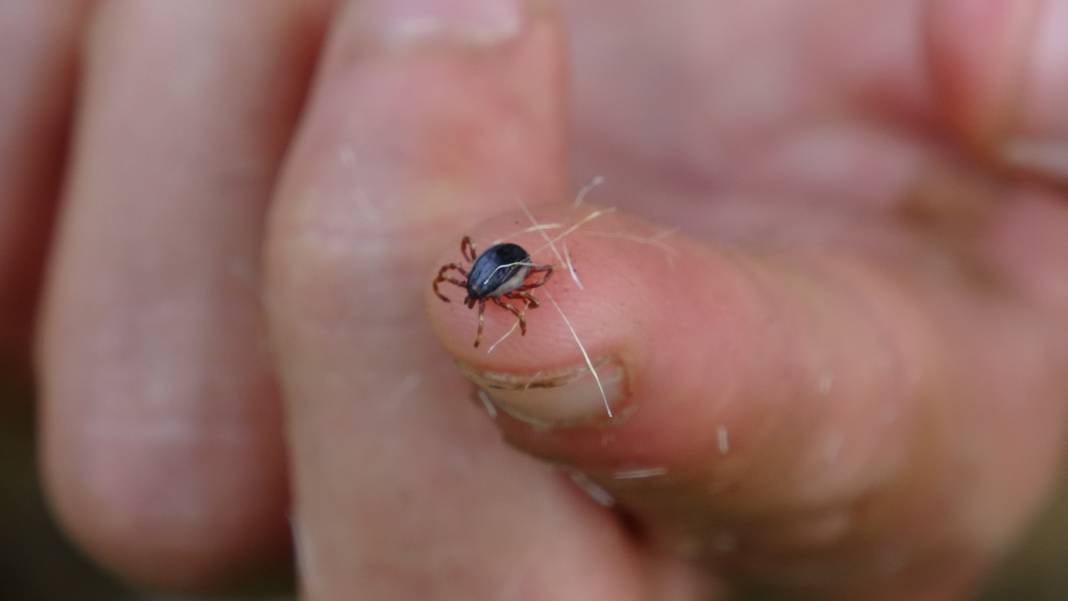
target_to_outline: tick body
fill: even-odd
[[[456,262],[442,266],[432,284],[434,293],[445,302],[451,302],[439,289],[439,284],[446,282],[464,288],[467,293],[463,303],[470,308],[479,307],[479,323],[474,343],[474,347],[479,347],[484,326],[485,305],[489,301],[511,312],[517,319],[523,336],[526,332],[525,309],[538,307],[538,302],[529,291],[544,285],[552,274],[552,265],[538,265],[533,263],[528,252],[520,246],[510,243],[495,244],[479,255],[469,237],[465,236],[461,243],[461,252],[465,260],[471,264],[469,271]],[[452,271],[462,274],[462,278],[450,277],[446,274]],[[521,309],[505,300],[519,301],[523,305]]]

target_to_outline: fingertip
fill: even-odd
[[[117,441],[76,451],[69,440],[46,439],[44,448],[45,482],[52,510],[68,534],[104,568],[135,585],[152,589],[185,592],[225,590],[259,581],[278,581],[277,574],[285,572],[290,552],[285,483],[280,477],[274,482],[254,482],[232,477],[231,469],[241,469],[220,452],[189,465],[177,464],[166,450],[147,451],[143,442],[120,442],[127,434],[117,433]],[[255,473],[256,467],[246,464],[246,473]],[[272,454],[265,448],[263,458]]]
[[[478,329],[478,312],[458,303],[444,304],[427,291],[426,303],[431,323],[442,344],[458,363],[462,373],[486,394],[509,418],[536,429],[622,427],[637,410],[642,414],[637,423],[660,419],[654,406],[637,408],[633,402],[645,385],[645,376],[660,360],[673,361],[672,354],[687,351],[672,347],[672,330],[690,316],[692,309],[679,314],[680,302],[699,306],[705,294],[717,295],[710,290],[699,291],[688,285],[687,267],[696,261],[708,268],[712,261],[683,237],[671,237],[671,232],[603,207],[562,205],[538,208],[536,217],[525,208],[490,220],[474,227],[471,233],[479,250],[501,242],[516,243],[528,251],[534,264],[553,266],[552,278],[528,292],[538,304],[537,308],[519,299],[506,299],[524,313],[528,333],[524,337],[514,314],[490,302],[485,308],[484,344],[477,349],[470,344]],[[455,261],[449,250],[441,258]]]

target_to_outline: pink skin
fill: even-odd
[[[973,377],[976,369],[990,373],[1042,372],[1044,362],[1028,349],[1043,321],[1025,311],[1013,316],[990,304],[980,286],[973,301],[946,303],[938,249],[915,257],[931,265],[903,267],[900,253],[915,254],[908,238],[889,238],[861,249],[845,241],[794,246],[790,252],[758,252],[743,243],[709,247],[679,235],[666,239],[673,252],[671,260],[654,247],[582,233],[586,231],[648,237],[655,228],[607,215],[567,239],[581,276],[582,290],[564,276],[539,291],[554,296],[593,357],[619,357],[627,369],[627,391],[611,427],[596,404],[589,424],[542,429],[503,413],[496,419],[510,444],[552,462],[577,466],[608,489],[649,528],[658,546],[685,548],[695,536],[711,543],[694,557],[738,578],[761,578],[790,587],[817,578],[836,583],[847,598],[878,583],[891,586],[891,598],[961,585],[1030,513],[1038,496],[1057,466],[1056,440],[1063,435],[1063,422],[1050,423],[1040,416],[1063,415],[1063,406],[1050,395],[1055,383],[1046,377],[1023,389],[1005,390]],[[528,314],[528,336],[507,339],[490,354],[465,347],[460,333],[472,327],[470,315],[428,300],[437,333],[450,353],[476,370],[530,375],[583,362],[564,322],[552,308]],[[616,471],[650,465],[667,471],[647,484],[612,477]],[[474,231],[487,241],[516,229],[513,215],[492,220]],[[488,313],[487,336],[491,341],[512,326],[507,313]],[[592,210],[542,209],[544,222],[574,220]],[[961,458],[986,466],[981,478],[958,475]],[[711,541],[726,532],[738,549],[724,554]],[[1030,413],[1013,410],[1020,394],[1038,400]],[[888,552],[905,562],[892,574],[881,573]],[[535,234],[513,238],[527,248],[545,247]],[[831,248],[850,248],[856,253],[831,259]],[[729,435],[727,451],[718,448],[718,429]],[[999,347],[979,344],[980,336],[995,336]],[[533,260],[550,261],[553,255],[544,249]],[[975,323],[993,324],[982,334],[975,333]],[[932,569],[946,580],[928,581]]]
[[[45,471],[58,518],[92,555],[123,577],[153,586],[196,589],[232,580],[284,558],[293,517],[306,598],[700,599],[747,585],[826,598],[948,598],[968,591],[1046,498],[1065,439],[1068,308],[1068,174],[1046,158],[1068,146],[1064,54],[1041,54],[1068,37],[1062,2],[945,0],[718,3],[568,2],[559,22],[542,3],[513,21],[494,0],[494,15],[467,26],[478,3],[439,1],[419,19],[403,18],[419,1],[216,3],[76,2],[37,3],[17,20],[0,14],[8,46],[0,67],[0,341],[9,366],[28,358],[30,316],[41,314],[37,340]],[[508,339],[491,354],[470,347],[476,313],[430,296],[435,267],[456,260],[456,240],[470,231],[479,247],[528,224],[513,199],[519,195],[543,223],[584,215],[564,205],[593,173],[609,178],[592,200],[620,208],[567,239],[585,289],[579,290],[545,248],[533,257],[558,269],[528,314],[528,336]],[[538,429],[505,414],[488,421],[453,364],[521,376],[581,365],[582,358],[548,296],[558,301],[595,358],[612,357],[627,369],[619,422]],[[595,504],[529,454],[581,470],[614,493],[630,522]],[[658,231],[650,222],[683,229],[665,240],[677,255],[671,264],[653,247],[589,232],[642,237]],[[486,310],[488,343],[514,324],[514,315],[491,304]],[[613,473],[632,467],[664,467],[664,476],[620,481]],[[51,260],[42,297],[35,295],[46,248]],[[542,238],[531,232],[513,239],[534,251]],[[447,22],[434,40],[429,16]]]

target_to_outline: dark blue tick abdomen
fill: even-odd
[[[495,296],[507,293],[521,285],[530,269],[530,256],[522,247],[511,243],[501,243],[493,246],[484,251],[475,261],[467,279],[467,288],[470,299],[478,299]]]

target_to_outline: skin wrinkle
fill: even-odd
[[[808,273],[792,262],[784,269],[769,270],[765,264],[751,262],[753,278],[764,288],[773,290],[784,281],[797,280],[802,287],[794,289],[793,303],[804,304],[805,297],[824,293],[819,289],[810,289],[807,294],[798,292],[810,288],[806,280],[821,281],[838,289],[842,304],[853,302],[849,314],[842,314],[833,307],[826,309],[828,326],[847,319],[851,322],[862,323],[876,341],[895,341],[897,332],[882,331],[879,325],[888,322],[903,324],[893,307],[900,305],[900,290],[868,275],[863,278],[856,277],[865,272],[851,261],[842,261],[840,265],[831,266],[817,273]],[[760,439],[748,442],[754,448],[772,448],[768,441],[793,433],[802,424],[811,431],[819,431],[825,413],[812,416],[813,407],[806,403],[799,406],[794,415],[784,414],[776,421],[768,420]],[[857,459],[851,460],[852,470],[841,464],[834,479],[843,480],[843,475],[853,472],[866,475],[853,486],[870,486],[887,478],[894,473],[894,465],[904,463],[892,453],[880,453],[877,461],[859,464]],[[867,396],[849,405],[875,410],[908,393],[901,376],[891,375],[892,386],[876,387],[878,394],[873,394],[868,385],[859,387]],[[882,364],[878,371],[893,374],[903,359],[898,350],[884,347],[878,355],[872,354],[868,359],[868,364]],[[834,488],[800,469],[788,480],[808,491],[823,491],[823,495],[835,495]],[[887,434],[900,429],[884,427],[868,432],[868,438],[893,437]],[[858,384],[846,387],[840,386],[836,394],[849,398]],[[818,410],[826,402],[817,398],[812,401]],[[809,496],[797,492],[799,502]],[[768,457],[757,457],[757,461],[768,462]],[[790,338],[785,337],[780,344],[787,345]],[[787,349],[786,354],[800,354]],[[880,303],[872,302],[876,298],[882,299]],[[773,301],[766,311],[772,311]],[[871,287],[881,291],[874,294]],[[770,259],[766,258],[763,263],[769,264]],[[840,414],[837,419],[846,419]],[[803,260],[803,256],[793,257]]]

